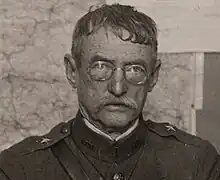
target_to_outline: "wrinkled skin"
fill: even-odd
[[[106,34],[106,30],[101,29],[85,40],[82,47],[83,51],[83,57],[81,60],[81,68],[76,68],[74,59],[68,58],[65,62],[67,77],[70,83],[71,84],[76,86],[77,90],[79,104],[83,110],[83,114],[96,126],[100,129],[106,132],[123,132],[135,121],[142,111],[147,97],[148,92],[150,92],[156,83],[158,76],[160,62],[153,58],[153,51],[151,46],[141,45],[123,41],[109,31]],[[139,62],[141,59],[147,67],[148,72],[152,72],[152,74],[144,85],[134,85],[126,81],[121,70],[116,70],[111,79],[102,82],[94,81],[87,72],[87,69],[92,60],[97,55],[101,57],[101,59],[107,59],[117,67],[122,68],[128,63],[132,61],[134,63]],[[111,103],[114,102],[121,102],[130,106],[114,111],[108,109],[105,103]],[[128,35],[124,30],[124,36]]]

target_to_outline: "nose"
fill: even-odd
[[[123,95],[127,92],[128,88],[125,82],[124,76],[123,74],[123,70],[119,68],[117,68],[114,73],[110,82],[108,85],[108,89],[110,93],[117,97],[119,97]]]

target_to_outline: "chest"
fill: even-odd
[[[183,154],[175,154],[171,153],[166,153],[162,151],[150,151],[145,149],[141,152],[135,156],[118,164],[116,163],[108,163],[91,157],[86,160],[88,161],[83,160],[79,155],[77,157],[82,167],[77,170],[71,172],[71,168],[75,168],[80,165],[75,163],[74,167],[69,167],[69,170],[66,169],[52,152],[47,153],[47,156],[43,156],[39,155],[35,157],[35,161],[31,162],[30,161],[31,165],[26,164],[25,170],[26,172],[27,180],[41,180],[39,179],[49,180],[53,179],[54,180],[95,180],[143,180],[147,179],[168,180],[190,180],[194,179],[194,172],[195,166],[194,161],[187,156],[184,157]],[[71,158],[68,160],[71,161]]]

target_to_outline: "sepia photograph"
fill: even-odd
[[[220,180],[220,101],[220,44],[220,0],[84,0],[1,0],[0,6],[0,180],[186,180]]]

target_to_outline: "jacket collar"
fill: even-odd
[[[113,162],[119,162],[124,160],[130,157],[136,153],[144,144],[147,131],[146,132],[146,127],[145,127],[142,115],[139,118],[139,123],[137,127],[127,136],[117,141],[113,141],[107,138],[96,133],[85,125],[83,118],[80,112],[78,112],[76,117],[72,126],[72,136],[76,144],[79,148],[82,151],[86,154],[91,156],[97,159],[112,163]]]
[[[83,120],[87,127],[88,127],[92,130],[98,134],[107,138],[113,141],[117,141],[121,139],[122,139],[127,136],[131,133],[132,133],[133,130],[137,127],[139,120],[138,118],[133,125],[125,132],[120,135],[116,138],[114,139],[110,136],[104,132],[103,132],[96,127],[87,120],[88,119],[83,118]]]

